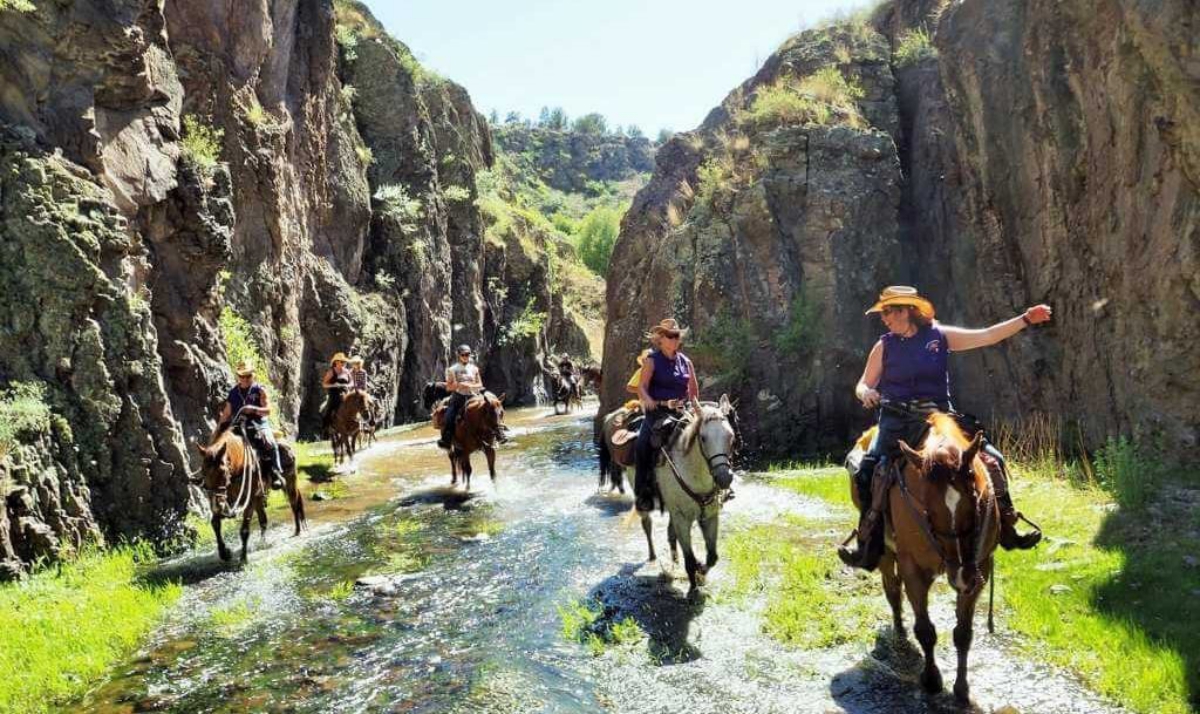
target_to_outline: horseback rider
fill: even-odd
[[[966,329],[936,323],[934,305],[910,286],[885,287],[878,300],[865,314],[880,313],[886,332],[873,347],[854,393],[867,409],[879,409],[877,432],[854,477],[860,500],[861,514],[856,551],[839,547],[839,555],[846,564],[872,571],[883,552],[883,507],[889,485],[887,463],[900,457],[898,443],[901,439],[915,446],[924,429],[924,419],[911,414],[933,409],[951,414],[947,359],[949,352],[960,352],[996,344],[1030,326],[1050,321],[1052,312],[1048,305],[1035,305],[1017,316],[983,329]],[[988,468],[997,496],[1001,517],[1000,545],[1008,550],[1033,548],[1041,538],[1039,530],[1020,535],[1014,527],[1020,515],[1015,509],[1008,487],[1004,458],[992,444],[985,445],[981,456]]]
[[[562,380],[568,387],[570,392],[574,391],[576,387],[577,379],[575,367],[568,354],[564,352],[559,359],[558,366],[558,373]]]
[[[233,418],[238,417],[248,439],[260,455],[261,461],[266,464],[270,475],[271,488],[280,489],[284,487],[279,450],[268,418],[272,410],[270,406],[266,388],[254,380],[255,371],[252,364],[242,361],[236,367],[237,384],[230,391],[220,414],[218,432],[228,429]]]
[[[439,448],[450,449],[457,418],[469,399],[484,390],[479,369],[471,360],[472,352],[470,345],[459,345],[457,352],[458,362],[446,370],[446,388],[450,393],[442,429],[441,437],[438,443]]]
[[[338,352],[330,359],[330,367],[323,376],[322,387],[327,393],[326,401],[322,411],[322,427],[323,433],[328,434],[333,418],[341,404],[343,396],[352,387],[352,380],[350,372],[346,367],[348,360],[347,356],[342,352]]]
[[[355,355],[349,359],[349,373],[352,389],[363,393],[367,406],[368,422],[371,426],[375,426],[375,414],[374,401],[368,391],[368,376],[367,372],[364,368],[364,359],[360,356]]]
[[[655,427],[665,418],[680,415],[684,404],[699,397],[699,387],[691,360],[679,351],[684,332],[675,320],[668,318],[651,328],[647,336],[656,346],[642,361],[638,394],[645,416],[638,434],[635,450],[635,462],[636,466],[634,486],[637,511],[648,512],[653,510],[655,456],[652,438]]]

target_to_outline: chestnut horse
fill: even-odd
[[[924,652],[924,668],[920,680],[925,690],[932,693],[943,691],[943,680],[933,655],[937,635],[928,613],[928,594],[932,584],[944,571],[957,596],[956,623],[952,636],[957,650],[957,671],[954,690],[957,701],[968,703],[967,660],[973,637],[973,621],[977,600],[986,581],[991,577],[999,530],[999,508],[984,462],[977,457],[982,445],[982,432],[969,441],[951,415],[936,413],[928,417],[929,430],[919,451],[902,441],[898,444],[907,459],[896,482],[890,486],[885,514],[886,551],[880,562],[883,588],[892,611],[894,625],[898,633],[904,633],[900,590],[906,594],[915,616],[914,632]],[[852,483],[852,495],[857,505],[858,494]]]
[[[209,446],[194,444],[202,459],[199,477],[192,480],[206,492],[212,514],[211,522],[216,538],[220,558],[224,561],[231,560],[231,554],[223,539],[221,524],[222,519],[242,517],[240,533],[242,545],[240,560],[246,562],[252,512],[257,514],[261,532],[265,535],[267,520],[265,507],[267,497],[266,478],[256,452],[230,427],[216,434]],[[293,514],[295,526],[294,535],[299,535],[306,522],[303,499],[298,489],[294,455],[290,446],[279,442],[280,461],[284,471],[285,493]]]
[[[457,484],[459,469],[463,471],[464,489],[469,491],[472,472],[470,453],[482,449],[485,454],[491,479],[495,482],[495,446],[497,442],[503,443],[507,439],[503,422],[504,412],[503,403],[504,395],[497,397],[488,391],[470,398],[462,409],[455,429],[449,457],[452,471],[452,486]],[[441,430],[447,405],[444,401],[435,408],[432,416],[435,429]]]
[[[370,420],[371,416],[366,392],[359,390],[350,390],[344,396],[341,403],[333,416],[330,435],[335,464],[339,464],[346,460],[353,460],[364,423]]]

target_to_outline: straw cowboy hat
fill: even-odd
[[[243,361],[238,362],[235,368],[235,374],[239,377],[248,376],[252,376],[255,372],[254,366],[251,362],[243,360]]]
[[[336,362],[341,362],[345,363],[349,361],[345,353],[341,352],[337,352],[330,360],[331,365]]]
[[[865,314],[877,313],[890,306],[910,306],[916,308],[925,319],[932,320],[935,315],[935,309],[932,303],[925,298],[920,296],[915,288],[908,286],[888,286],[881,293],[878,300]]]
[[[681,337],[687,335],[687,330],[680,327],[677,321],[671,317],[663,320],[658,324],[650,328],[646,336],[648,338],[663,336],[672,337]]]

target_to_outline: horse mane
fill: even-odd
[[[925,439],[921,454],[925,463],[920,464],[923,473],[928,473],[933,466],[941,465],[954,470],[961,468],[962,456],[970,447],[972,442],[962,430],[955,418],[948,414],[939,412],[930,415],[927,420],[930,430]],[[983,487],[987,480],[986,470],[981,460],[976,458],[972,466],[977,493],[983,493]]]
[[[214,439],[207,449],[210,454],[214,454],[224,447],[229,460],[231,469],[240,469],[244,463],[245,455],[245,441],[227,426],[218,432]]]
[[[720,408],[708,403],[701,403],[699,412],[693,416],[685,427],[681,435],[681,442],[683,446],[683,452],[686,453],[692,449],[695,441],[698,436],[701,425],[709,421],[722,418]]]

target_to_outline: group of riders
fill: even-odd
[[[949,391],[948,354],[997,344],[1028,327],[1051,320],[1051,307],[1039,304],[1010,319],[982,329],[967,329],[936,323],[934,305],[910,286],[887,286],[866,314],[879,314],[886,331],[872,348],[854,394],[865,408],[877,411],[877,422],[853,477],[860,504],[860,521],[851,539],[857,538],[856,548],[839,547],[839,556],[847,565],[868,570],[876,568],[884,551],[884,513],[886,496],[904,457],[899,443],[920,444],[928,427],[927,416],[936,412],[951,414],[972,435],[982,429],[975,418],[954,411]],[[640,409],[643,415],[635,446],[635,508],[643,512],[653,510],[655,499],[656,426],[665,419],[680,417],[685,406],[698,399],[699,388],[693,363],[680,349],[686,332],[671,318],[652,327],[646,335],[652,346],[639,356],[638,369],[626,386],[637,398],[626,407]],[[993,483],[1000,511],[999,544],[1006,549],[1030,549],[1042,538],[1039,530],[1019,534],[1015,525],[1024,517],[1015,509],[1009,488],[1007,467],[1001,452],[985,440],[980,456]]]
[[[949,390],[948,354],[996,344],[1031,326],[1051,320],[1051,308],[1039,304],[1012,318],[983,329],[965,329],[936,322],[934,305],[910,286],[887,286],[866,314],[879,314],[886,331],[872,348],[854,394],[864,407],[877,411],[877,425],[853,476],[861,511],[855,549],[841,547],[838,554],[847,565],[874,570],[884,550],[882,515],[895,468],[903,461],[900,443],[919,444],[924,435],[927,416],[935,411],[955,415],[969,431],[979,431],[978,423],[954,411]],[[692,361],[680,350],[686,332],[674,319],[664,319],[645,334],[651,345],[638,359],[638,369],[626,385],[643,413],[635,447],[635,508],[646,513],[654,508],[655,429],[664,419],[680,417],[686,406],[699,399],[699,386]],[[243,362],[236,369],[237,383],[229,393],[220,417],[223,426],[238,416],[247,437],[262,453],[273,488],[283,487],[279,451],[268,419],[271,409],[266,387],[254,381],[254,366]],[[447,407],[438,446],[450,450],[457,418],[472,397],[484,391],[481,375],[468,344],[456,349],[457,361],[446,370]],[[1015,524],[1023,517],[1015,509],[1008,487],[1008,474],[1004,458],[994,445],[986,442],[981,454],[997,495],[1001,518],[1000,545],[1007,549],[1030,549],[1042,538],[1039,530],[1018,534]],[[322,426],[326,431],[345,394],[353,390],[367,391],[367,377],[362,358],[335,353],[321,382],[328,396],[322,411]],[[569,357],[565,354],[557,361],[558,377],[573,387],[578,383],[578,372]]]

